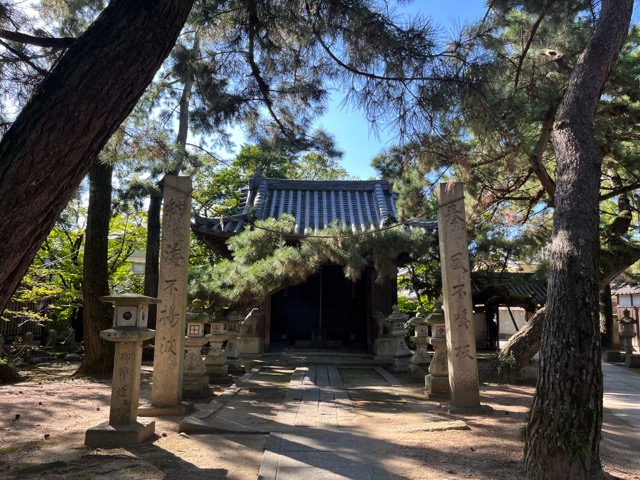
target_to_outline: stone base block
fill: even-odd
[[[625,367],[630,368],[640,368],[640,354],[626,354],[624,357],[624,361]]]
[[[311,340],[295,340],[294,345],[296,347],[302,347],[302,348],[314,346]]]
[[[229,367],[225,364],[221,364],[223,365],[207,365],[207,374],[211,380],[212,377],[219,377],[226,376],[228,373]]]
[[[249,338],[238,338],[236,344],[239,354],[241,358],[248,358],[247,355],[261,355],[264,351],[264,343],[262,339],[255,337]]]
[[[413,378],[424,378],[428,373],[429,364],[420,365],[418,365],[411,363],[408,366],[410,374]]]
[[[410,362],[410,358],[411,357],[408,356],[404,357],[395,357],[393,361],[393,371],[394,373],[398,373],[407,372],[409,369]]]
[[[227,385],[232,383],[233,382],[232,375],[230,374],[226,374],[222,375],[209,375],[209,382],[210,384],[219,385]]]
[[[190,400],[198,400],[205,399],[211,397],[213,393],[211,388],[207,386],[206,388],[204,387],[197,390],[193,390],[183,389],[183,398]]]
[[[395,338],[385,338],[384,337],[375,339],[375,345],[374,343],[375,353],[376,357],[388,357],[392,358],[395,356],[396,346],[396,342]]]
[[[332,339],[326,341],[326,347],[331,348],[343,347],[343,341],[339,339]]]
[[[615,350],[608,350],[604,352],[603,357],[603,361],[610,363],[620,363],[624,361],[623,355],[621,351]]]
[[[430,374],[425,377],[426,397],[429,399],[448,399],[450,396],[450,389],[448,377],[437,377]]]
[[[393,363],[394,357],[392,356],[378,356],[376,355],[373,357],[375,361],[380,363],[392,365]]]
[[[211,397],[212,392],[209,386],[209,379],[208,375],[199,375],[199,376],[192,378],[185,376],[183,382],[182,398],[190,400],[193,399],[201,399]]]
[[[85,436],[85,445],[90,448],[109,448],[130,447],[140,444],[155,433],[155,420],[148,423],[135,422],[129,425],[117,425],[113,426],[106,422],[98,425],[87,430]]]
[[[447,404],[440,406],[445,409],[446,409],[448,413],[454,414],[469,415],[490,414],[495,410],[490,405],[484,404],[480,404],[476,406],[468,407],[463,407],[455,406],[451,404]]]
[[[229,370],[236,371],[240,371],[242,368],[241,364],[241,360],[240,358],[230,359],[228,357],[227,361],[227,365]]]
[[[243,371],[248,371],[252,368],[246,369],[245,365],[255,363],[252,361],[257,360],[259,360],[263,358],[263,354],[244,354],[241,358],[241,364]]]
[[[172,416],[184,416],[194,411],[195,410],[193,402],[180,402],[179,404],[170,406],[157,406],[150,404],[141,405],[138,410],[138,416],[145,417]]]

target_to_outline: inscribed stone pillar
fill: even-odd
[[[164,201],[158,293],[161,303],[158,307],[154,359],[154,366],[151,403],[152,407],[171,409],[181,405],[182,396],[184,339],[187,299],[187,275],[189,259],[189,245],[191,202],[191,177],[166,176],[164,183]]]
[[[439,184],[437,194],[439,206],[438,211],[438,220],[439,242],[443,288],[449,380],[452,405],[457,408],[480,408],[476,348],[473,321],[472,296],[468,250],[466,234],[466,222],[464,205],[463,184],[457,183]]]

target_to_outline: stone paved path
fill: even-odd
[[[284,425],[293,425],[297,427],[337,427],[350,425],[355,419],[352,404],[347,391],[343,384],[337,368],[332,366],[310,367],[299,367],[294,371],[282,408],[278,414],[277,423]]]
[[[259,480],[336,480],[340,479],[365,480],[386,480],[392,478],[381,462],[389,447],[382,440],[369,437],[361,428],[362,415],[358,416],[336,366],[293,367],[280,374],[279,383],[271,381],[276,374],[272,367],[256,369],[243,377],[232,387],[193,415],[180,422],[180,430],[187,432],[204,432],[262,433],[269,435],[259,473]],[[603,435],[618,442],[621,455],[632,455],[625,450],[626,438],[640,436],[640,376],[620,366],[603,363],[605,420]],[[381,369],[375,369],[386,385],[385,390],[391,389],[399,397],[403,396],[396,379]],[[411,408],[423,410],[435,407],[420,402]],[[356,386],[352,394],[359,396]],[[371,391],[370,386],[361,392]],[[232,408],[223,408],[228,403]]]
[[[612,414],[630,425],[633,429],[636,435],[640,434],[640,376],[620,365],[616,365],[607,363],[603,363],[604,391],[604,399],[605,415]]]
[[[355,414],[347,391],[335,366],[298,367],[293,374],[283,406],[276,419],[277,424],[296,426],[290,431],[272,433],[268,439],[259,476],[260,480],[286,480],[312,479],[317,480],[352,479],[387,479],[387,474],[367,452],[375,450],[367,447],[368,439],[349,434],[347,428],[355,423]]]

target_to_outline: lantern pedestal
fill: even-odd
[[[206,370],[210,383],[218,385],[223,384],[230,384],[232,381],[232,376],[228,372],[228,366],[226,363],[226,358],[225,353],[222,347],[223,343],[228,337],[226,333],[215,333],[205,336],[209,341],[211,347],[209,352],[204,359]]]
[[[100,332],[100,337],[108,341],[116,342],[109,421],[88,429],[85,435],[85,445],[91,448],[109,448],[133,446],[142,442],[155,433],[155,422],[143,423],[137,421],[140,380],[140,370],[142,355],[142,342],[155,337],[155,331],[146,328],[130,327],[117,327]]]
[[[211,390],[209,386],[209,377],[207,374],[207,369],[200,353],[203,345],[208,341],[204,336],[197,337],[185,336],[185,348],[187,352],[184,364],[183,377],[183,398],[188,399],[201,399],[211,397]]]
[[[450,388],[448,374],[448,365],[446,341],[446,334],[444,313],[440,302],[436,302],[433,312],[427,317],[426,321],[431,326],[432,336],[428,338],[428,343],[431,344],[434,350],[434,354],[429,367],[429,374],[425,376],[426,395],[428,399],[450,399]]]
[[[409,369],[412,376],[418,378],[424,377],[427,373],[431,359],[428,352],[428,328],[422,307],[419,307],[417,315],[410,320],[409,321],[409,325],[413,326],[415,330],[415,336],[411,337],[411,339],[416,346],[416,350],[410,360]]]
[[[396,373],[408,372],[411,355],[412,355],[405,341],[405,337],[408,333],[405,324],[409,317],[399,311],[397,306],[393,306],[391,315],[387,317],[388,321],[393,324],[393,329],[391,333],[395,339],[395,349],[393,363],[393,371]]]

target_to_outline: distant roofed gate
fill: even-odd
[[[263,178],[258,172],[250,181],[240,214],[212,219],[198,218],[192,230],[220,255],[231,256],[226,244],[230,236],[239,233],[252,221],[270,218],[280,219],[286,213],[295,218],[295,227],[288,241],[295,242],[304,236],[321,234],[323,230],[338,223],[353,233],[376,232],[396,222],[395,194],[386,180],[354,181],[311,181]],[[341,266],[324,265],[319,273],[308,279],[306,283],[282,289],[265,300],[263,324],[260,329],[268,349],[290,345],[335,348],[349,347],[364,351],[371,351],[375,329],[372,313],[378,309],[386,315],[391,314],[391,308],[397,301],[396,279],[390,279],[381,284],[374,281],[375,273],[372,267],[367,267],[361,279],[354,283],[344,277]],[[436,222],[409,222],[405,228],[417,228],[430,235],[435,232]]]

